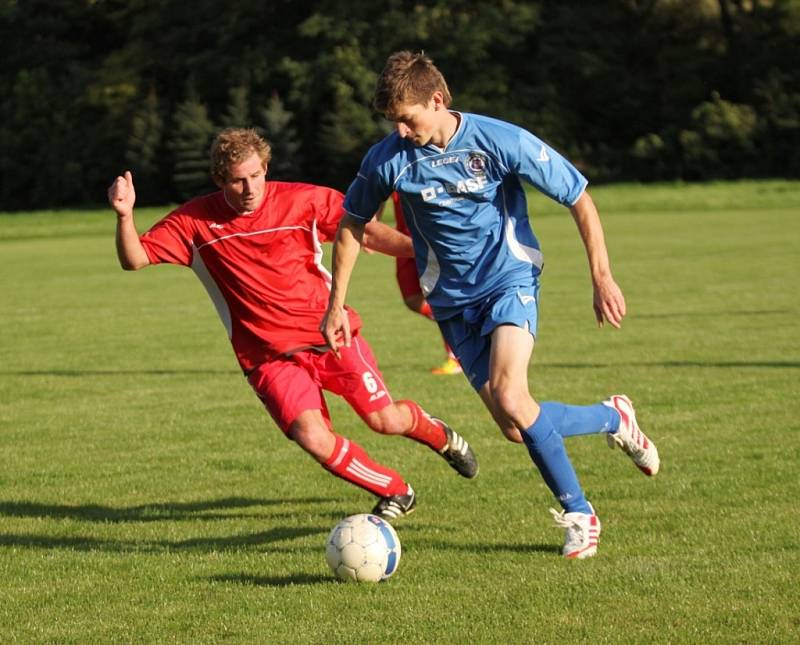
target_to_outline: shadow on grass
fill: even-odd
[[[557,542],[557,537],[554,542],[545,544],[523,543],[499,543],[495,544],[475,543],[457,543],[441,541],[420,540],[415,545],[415,549],[426,549],[460,551],[473,554],[508,553],[531,553],[536,552],[561,554],[561,547]]]
[[[214,576],[207,579],[212,582],[235,584],[246,586],[269,587],[283,587],[297,585],[306,585],[329,584],[338,582],[332,576],[328,576],[312,574],[295,574],[283,576],[257,576],[250,574],[243,573],[241,574],[234,574]]]
[[[58,523],[47,525],[51,532],[60,534],[10,533],[0,534],[0,548],[7,547],[34,550],[63,550],[81,552],[104,552],[154,554],[188,552],[205,553],[239,551],[253,551],[265,553],[296,553],[300,550],[317,550],[312,546],[298,546],[289,543],[312,536],[327,536],[331,522],[341,518],[343,511],[318,509],[314,514],[322,522],[304,526],[276,526],[267,530],[229,535],[202,536],[183,539],[148,539],[101,537],[90,535],[64,535],[67,531],[74,532],[73,527]],[[223,499],[184,503],[166,503],[117,508],[94,505],[71,506],[67,505],[51,505],[33,502],[0,502],[0,515],[19,518],[69,519],[110,525],[182,519],[202,522],[211,519],[237,519],[238,515],[207,515],[207,510],[261,506],[294,505],[315,505],[338,501],[332,498],[262,499],[240,498]],[[502,553],[558,553],[560,549],[555,543],[542,544],[518,543],[467,543],[437,539],[432,540],[419,536],[413,543],[413,550],[460,551],[473,554]],[[220,581],[276,586],[314,582],[319,579],[291,576],[286,578],[242,576],[231,576]],[[275,524],[279,518],[266,511],[262,516],[265,524]],[[404,526],[403,533],[414,529]]]
[[[26,549],[59,549],[86,552],[157,553],[180,552],[211,552],[249,550],[279,552],[297,552],[297,547],[278,544],[317,535],[327,535],[330,522],[341,517],[341,510],[318,509],[313,514],[324,519],[322,526],[277,526],[264,531],[223,536],[201,536],[180,540],[120,539],[78,535],[64,535],[65,529],[63,524],[52,524],[47,527],[61,535],[6,532],[0,535],[0,547],[12,547]],[[109,525],[129,523],[184,520],[199,521],[240,519],[242,514],[208,513],[209,510],[232,509],[255,507],[295,507],[294,513],[277,513],[265,510],[261,515],[264,524],[275,525],[282,516],[297,517],[296,506],[319,506],[340,500],[318,497],[275,499],[260,499],[231,497],[197,502],[148,504],[124,508],[116,508],[98,505],[56,505],[25,501],[0,501],[0,516],[20,518],[67,519]]]
[[[460,547],[462,550],[480,554],[481,553],[503,552],[516,553],[526,553],[537,552],[561,555],[561,546],[555,542],[559,539],[557,537],[553,543],[543,544],[503,544],[481,545],[472,546],[464,545]]]
[[[125,540],[98,538],[82,536],[54,536],[30,534],[8,534],[0,535],[0,547],[12,547],[22,549],[37,549],[46,550],[57,549],[81,552],[107,552],[153,554],[188,552],[206,553],[249,550],[296,553],[299,548],[293,547],[268,546],[279,542],[290,541],[314,535],[328,534],[329,528],[306,527],[302,528],[280,527],[266,531],[222,537],[204,537],[181,540]]]
[[[33,501],[0,501],[0,516],[30,518],[74,519],[78,520],[108,523],[131,522],[151,522],[169,520],[234,519],[243,515],[224,513],[209,513],[208,511],[228,509],[238,509],[267,506],[316,505],[336,501],[331,498],[312,497],[291,499],[269,499],[229,497],[220,499],[191,502],[173,502],[149,504],[118,508],[94,504],[78,505],[60,505],[46,504]]]

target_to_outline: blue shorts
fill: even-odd
[[[519,287],[512,287],[493,295],[482,302],[465,309],[458,315],[438,322],[441,332],[458,359],[474,390],[480,390],[489,378],[489,364],[491,345],[491,335],[495,328],[501,325],[509,324],[525,329],[535,338],[537,329],[539,284],[538,279],[533,286]]]

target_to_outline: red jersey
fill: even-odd
[[[331,276],[322,264],[322,242],[333,240],[343,213],[343,194],[332,189],[307,184],[266,181],[264,198],[259,208],[252,213],[238,214],[227,204],[221,191],[194,199],[175,209],[140,238],[151,264],[168,263],[190,266],[206,288],[226,328],[240,365],[247,372],[269,359],[298,349],[326,345],[318,326],[327,307]],[[354,332],[362,325],[357,313],[349,308],[350,327]]]

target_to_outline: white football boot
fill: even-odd
[[[642,472],[649,476],[653,476],[658,473],[660,465],[660,458],[655,444],[642,432],[637,423],[634,408],[629,398],[624,395],[612,395],[608,401],[602,401],[604,405],[616,409],[620,416],[620,425],[617,432],[606,434],[609,447],[613,449],[615,445],[622,449]]]
[[[582,559],[594,556],[597,552],[599,537],[601,530],[601,523],[594,511],[590,514],[575,512],[567,513],[563,511],[559,512],[551,507],[550,511],[557,526],[565,529],[565,542],[561,552],[563,556],[570,559]]]

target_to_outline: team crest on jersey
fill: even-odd
[[[466,161],[467,170],[475,177],[484,177],[486,172],[486,156],[480,152],[471,152]]]

